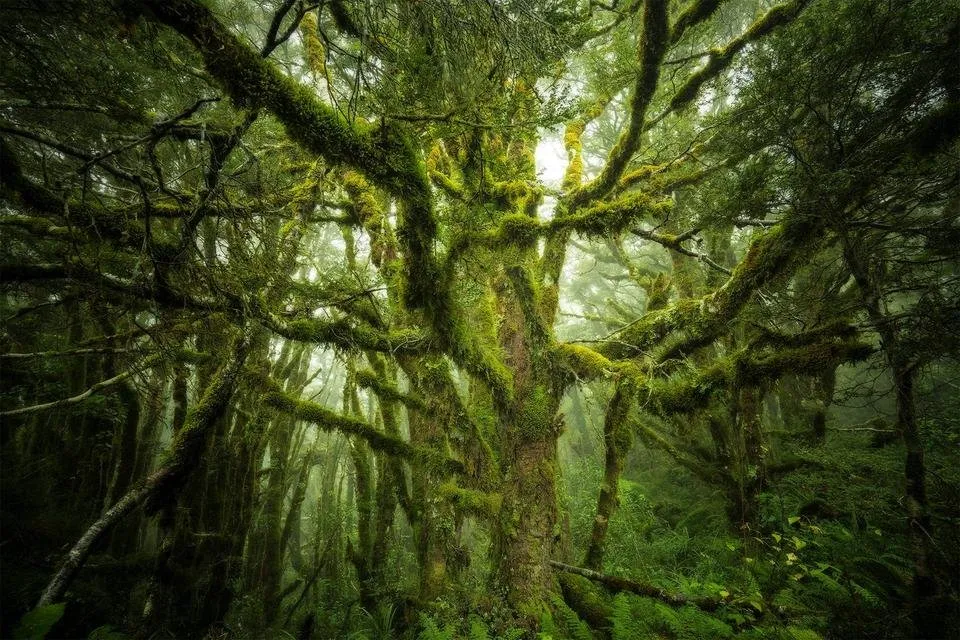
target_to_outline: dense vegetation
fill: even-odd
[[[960,636],[960,7],[956,0],[475,0],[110,0],[75,3],[22,0],[0,4],[0,380],[2,636],[26,638],[820,638],[938,638]]]

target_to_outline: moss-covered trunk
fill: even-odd
[[[585,561],[585,567],[599,571],[602,570],[606,538],[609,522],[619,505],[619,481],[623,468],[624,460],[632,443],[632,433],[625,422],[633,397],[633,390],[627,385],[619,385],[606,411],[604,423],[604,436],[605,458],[604,473],[598,497],[597,508]]]
[[[535,618],[549,591],[553,590],[553,575],[549,565],[554,546],[559,540],[559,525],[556,497],[557,471],[557,440],[549,422],[540,425],[543,429],[536,436],[518,439],[507,453],[510,459],[502,487],[502,508],[494,533],[494,584],[502,585],[509,604],[521,614]]]

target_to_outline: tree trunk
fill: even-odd
[[[932,525],[927,503],[924,452],[917,423],[913,388],[916,370],[908,365],[901,364],[893,366],[893,377],[896,394],[897,416],[897,428],[903,439],[906,451],[905,469],[906,495],[905,503],[914,564],[913,583],[914,600],[913,617],[915,629],[919,637],[930,638],[943,637],[942,614],[936,602],[938,585],[932,571],[931,558]]]
[[[591,538],[584,563],[587,568],[602,571],[606,535],[609,523],[619,505],[618,487],[624,461],[632,442],[632,434],[626,420],[634,394],[628,385],[620,385],[616,390],[607,410],[604,423],[605,467],[597,505],[597,511],[593,524]]]
[[[937,603],[939,587],[931,567],[932,525],[927,505],[924,451],[916,416],[913,384],[917,365],[906,353],[899,336],[897,326],[885,313],[878,285],[870,269],[870,264],[860,248],[845,240],[844,255],[859,289],[863,306],[880,337],[883,350],[892,375],[896,396],[897,430],[904,442],[906,451],[905,468],[905,501],[908,531],[913,557],[913,598],[912,617],[915,630],[919,637],[942,637],[944,618]]]
[[[550,424],[544,424],[541,437],[520,439],[512,448],[509,465],[503,485],[501,514],[496,524],[494,547],[494,581],[506,589],[507,602],[521,614],[536,619],[553,587],[553,575],[549,564],[555,543],[559,537],[556,497],[557,465],[557,441]]]
[[[836,368],[829,368],[814,380],[814,386],[817,404],[813,414],[811,427],[814,443],[823,444],[826,438],[826,419],[829,408],[833,401],[836,383]]]

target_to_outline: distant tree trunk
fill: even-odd
[[[222,415],[233,392],[240,374],[248,346],[245,339],[238,339],[235,344],[233,356],[218,372],[189,416],[182,430],[174,440],[169,461],[156,472],[132,489],[93,523],[73,547],[44,591],[37,606],[43,606],[60,601],[75,576],[86,560],[93,545],[124,516],[144,502],[150,510],[156,510],[173,500],[189,474],[195,470],[202,454],[211,427]]]
[[[586,457],[592,456],[595,450],[593,436],[589,431],[588,423],[586,417],[586,412],[581,395],[582,391],[579,387],[575,386],[568,392],[571,400],[571,414],[574,431],[577,435],[575,442],[576,451]]]
[[[290,552],[291,565],[299,573],[304,571],[304,560],[301,547],[301,521],[302,507],[307,491],[311,472],[316,463],[315,453],[311,450],[303,458],[292,493],[288,512],[284,521],[280,542],[282,548],[288,548]]]
[[[420,571],[419,598],[425,602],[433,601],[444,593],[448,583],[446,550],[451,542],[453,515],[451,506],[437,499],[437,482],[428,469],[415,467],[411,470],[412,498],[414,505],[414,530],[417,558]],[[437,445],[443,442],[443,426],[437,417],[414,413],[410,417],[410,442],[423,446],[433,446],[441,450]],[[418,389],[427,390],[422,381],[417,380]],[[429,395],[424,394],[425,398],[431,399]]]
[[[152,368],[152,374],[146,390],[146,400],[136,445],[136,451],[132,476],[132,481],[139,481],[147,475],[152,467],[157,450],[159,433],[166,405],[170,373],[168,366],[162,363]],[[145,521],[139,510],[133,518],[115,529],[111,542],[111,548],[117,553],[135,551],[141,545]]]
[[[826,436],[826,419],[829,408],[833,401],[836,383],[836,368],[830,368],[814,379],[814,387],[817,404],[813,412],[811,428],[814,442],[821,444],[825,442]]]
[[[611,519],[619,506],[619,480],[622,473],[624,460],[632,443],[632,434],[626,420],[633,398],[633,394],[628,385],[620,385],[616,390],[607,410],[604,425],[605,466],[589,545],[584,563],[587,568],[602,571],[607,530]]]
[[[740,389],[737,405],[737,421],[743,444],[743,457],[739,465],[740,483],[742,488],[739,509],[739,526],[755,529],[759,495],[766,485],[766,450],[760,417],[759,392],[756,388]]]
[[[807,387],[804,383],[804,379],[795,375],[789,374],[782,377],[778,384],[778,397],[782,420],[785,428],[791,431],[803,430],[807,428],[802,417],[807,414],[803,406],[803,399],[808,393]]]
[[[158,551],[153,575],[149,585],[143,613],[143,620],[151,627],[155,628],[167,609],[167,599],[173,579],[173,574],[170,568],[170,560],[173,553],[176,523],[176,515],[174,505],[167,504],[161,510],[157,519],[158,539]],[[171,431],[174,440],[185,425],[188,409],[188,369],[182,365],[177,367],[172,384],[171,400],[172,404]]]
[[[287,491],[287,467],[291,442],[295,425],[295,419],[279,416],[271,427],[269,439],[270,464],[260,517],[260,524],[262,539],[262,555],[259,559],[260,565],[255,592],[262,596],[265,621],[269,624],[275,617],[282,570],[283,550],[281,546],[281,537],[284,501]]]
[[[399,461],[385,455],[377,455],[376,459],[376,500],[369,561],[371,586],[378,595],[385,592],[387,584],[386,572],[389,548],[398,501],[398,490],[405,490],[405,487],[397,487],[398,480],[403,477]],[[399,438],[399,427],[396,402],[382,397],[378,401],[379,415],[384,433]],[[392,386],[396,385],[396,366],[390,366],[376,353],[367,353],[367,359],[379,378],[386,384]]]
[[[880,337],[883,351],[891,371],[896,398],[897,430],[903,440],[906,449],[905,470],[905,501],[908,531],[913,557],[913,594],[914,598],[912,616],[915,630],[919,637],[929,638],[944,637],[944,618],[936,602],[940,590],[931,566],[932,522],[929,513],[926,492],[924,449],[917,420],[914,393],[914,380],[919,363],[913,360],[901,343],[896,324],[885,313],[878,284],[871,270],[871,263],[860,247],[855,246],[845,238],[844,255],[860,291],[862,304]]]

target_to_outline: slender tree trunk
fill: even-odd
[[[932,568],[932,527],[926,495],[926,475],[923,443],[919,433],[913,388],[917,365],[909,356],[901,343],[896,324],[885,314],[878,284],[870,269],[870,264],[860,248],[845,240],[844,255],[860,291],[863,306],[880,336],[882,347],[891,371],[896,395],[897,431],[903,440],[906,450],[904,474],[905,480],[905,502],[908,532],[913,556],[913,600],[912,617],[918,637],[930,638],[943,637],[944,618],[937,604],[939,587]]]
[[[766,487],[766,448],[760,416],[760,391],[756,388],[740,389],[737,407],[737,421],[742,440],[742,458],[739,465],[741,492],[741,499],[739,507],[739,524],[741,528],[756,529],[759,493]]]
[[[632,443],[632,434],[626,420],[634,394],[628,385],[619,385],[607,409],[604,425],[605,466],[590,541],[584,563],[587,568],[598,571],[602,570],[606,538],[609,522],[619,506],[619,480],[622,473],[624,460]]]
[[[943,637],[942,614],[936,602],[939,588],[931,567],[932,524],[928,508],[925,473],[924,450],[916,418],[914,391],[915,370],[912,366],[900,364],[893,367],[893,377],[897,402],[897,427],[903,439],[906,451],[905,469],[906,491],[905,503],[914,564],[913,587],[915,604],[913,614],[914,625],[919,637]]]

